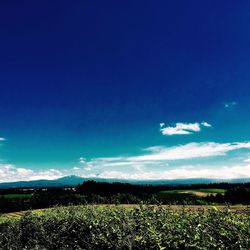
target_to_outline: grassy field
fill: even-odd
[[[1,249],[11,249],[15,250],[28,249],[142,249],[250,249],[250,217],[248,213],[239,213],[224,207],[217,208],[213,207],[205,207],[199,206],[199,209],[193,207],[176,206],[172,207],[164,206],[97,206],[90,206],[61,207],[33,212],[27,212],[23,216],[9,218],[8,216],[3,216],[0,222],[0,243]]]
[[[224,189],[192,189],[188,190],[172,190],[160,191],[163,193],[178,193],[189,192],[191,193],[200,192],[208,194],[214,194],[221,193],[225,193],[226,190]]]
[[[0,195],[0,198],[5,198],[10,199],[14,198],[12,199],[17,198],[29,198],[33,195],[31,194],[3,194],[5,195]]]
[[[219,194],[224,194],[226,190],[224,189],[197,189],[183,190],[177,189],[179,190],[170,190],[162,191],[159,193],[164,194],[188,194],[198,196],[203,196]]]

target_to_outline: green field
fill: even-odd
[[[200,193],[211,194],[216,194],[220,193],[221,194],[225,193],[226,190],[224,189],[191,189],[187,190],[171,190],[161,191],[160,193],[176,194],[181,193],[198,193],[196,192]]]
[[[15,198],[29,198],[33,195],[31,194],[3,194],[5,195],[0,195],[0,198],[14,199]]]
[[[232,212],[226,208],[220,209],[214,208],[202,209],[201,205],[199,210],[187,210],[182,206],[178,206],[176,210],[166,206],[97,206],[60,207],[52,209],[43,210],[43,212],[35,213],[27,212],[23,216],[16,218],[9,218],[3,215],[0,221],[0,239],[1,249],[102,249],[195,249],[250,249],[250,217],[248,212],[244,213]]]

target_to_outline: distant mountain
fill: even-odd
[[[232,183],[243,183],[250,182],[250,178],[232,179],[210,179],[200,178],[186,179],[164,180],[135,180],[115,179],[93,178],[85,178],[73,175],[67,176],[57,179],[53,180],[42,180],[24,181],[12,182],[0,183],[0,189],[11,188],[38,188],[61,187],[71,187],[76,186],[86,181],[90,180],[94,180],[98,182],[118,182],[136,184],[143,184],[143,185],[147,184],[156,185],[177,185],[198,184],[202,184],[219,183],[223,182]]]
[[[77,176],[71,175],[73,176],[68,176],[53,180],[38,180],[26,181],[8,182],[4,183],[0,183],[0,188],[38,188],[57,187],[70,187],[78,185],[84,182],[85,180],[84,178]]]

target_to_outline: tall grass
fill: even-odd
[[[16,250],[25,249],[63,249],[67,250],[80,249],[184,249],[250,249],[250,216],[246,214],[238,214],[227,211],[218,211],[214,209],[204,211],[188,212],[184,210],[178,211],[171,210],[165,207],[156,206],[154,207],[144,206],[129,208],[125,208],[121,206],[108,207],[102,206],[81,206],[77,207],[70,207],[49,209],[40,214],[36,214],[29,212],[19,219],[13,219],[3,218],[0,221],[0,248]]]

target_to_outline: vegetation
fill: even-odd
[[[0,241],[1,249],[10,249],[14,250],[29,249],[121,249],[232,249],[250,249],[250,217],[246,214],[236,214],[227,210],[221,211],[214,209],[208,211],[186,212],[185,210],[177,212],[160,206],[141,206],[133,208],[125,208],[121,206],[79,206],[73,207],[48,209],[44,213],[36,214],[29,212],[19,219],[8,219],[4,216],[0,222]]]
[[[0,250],[35,249],[113,249],[250,249],[250,220],[249,211],[243,212],[236,210],[227,210],[210,209],[205,206],[188,206],[187,210],[185,206],[169,206],[160,204],[195,204],[250,204],[250,190],[248,184],[234,185],[223,184],[176,186],[161,185],[157,186],[124,184],[120,183],[99,183],[88,181],[74,188],[26,189],[18,189],[0,190],[0,211],[4,213],[14,211],[11,218],[6,215],[0,216]],[[159,204],[150,206],[146,205],[135,205],[122,206],[105,204]],[[45,208],[51,208],[34,212],[19,212],[25,210]],[[196,196],[200,192],[205,196]]]
[[[17,194],[8,194],[0,195],[0,198],[14,199],[17,198],[29,198],[33,195],[31,194],[26,194],[21,193]]]
[[[38,189],[5,189],[0,190],[0,213],[22,211],[32,209],[47,208],[55,206],[94,204],[166,204],[189,205],[230,204],[250,204],[250,184],[221,184],[177,186],[161,185],[154,186],[150,185],[135,185],[123,183],[99,183],[92,181],[88,181],[74,188],[60,188]]]
[[[219,188],[215,189],[210,189],[212,188],[208,189],[210,188],[206,189],[197,189],[198,192],[210,193],[208,194],[213,193],[215,194],[220,193],[225,193],[226,190],[224,189],[217,189]]]

